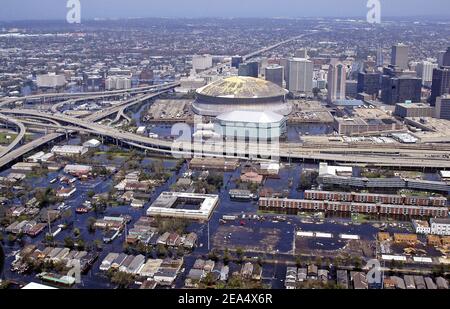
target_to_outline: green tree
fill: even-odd
[[[111,282],[118,285],[121,288],[125,288],[131,285],[134,281],[134,276],[131,274],[130,274],[123,272],[117,271],[119,272],[116,272],[112,275]]]
[[[81,233],[79,228],[74,228],[73,230],[73,234],[75,237],[79,237]]]
[[[94,226],[96,222],[96,219],[93,217],[89,217],[87,220],[87,227],[89,232],[91,233],[95,232],[95,226]]]
[[[243,262],[244,258],[244,254],[243,249],[239,247],[239,248],[236,249],[236,254],[238,258],[238,262],[241,263]]]
[[[75,243],[72,237],[68,236],[66,238],[65,236],[64,243],[65,247],[72,249],[73,248]]]
[[[156,253],[158,257],[166,257],[168,254],[168,252],[167,248],[163,245],[162,244],[158,244],[156,248]]]

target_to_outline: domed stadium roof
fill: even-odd
[[[287,95],[287,91],[272,82],[257,78],[240,76],[235,76],[216,81],[201,88],[197,89],[196,94],[205,97],[211,97],[233,99],[252,99],[269,98],[283,96]]]
[[[216,118],[220,121],[231,122],[256,123],[263,124],[277,123],[282,122],[284,118],[282,115],[269,111],[260,112],[256,111],[248,111],[236,110],[238,111],[233,111],[221,114]]]

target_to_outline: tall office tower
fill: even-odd
[[[192,66],[194,70],[199,71],[205,70],[212,67],[213,63],[212,56],[210,55],[194,55],[192,58]]]
[[[375,98],[378,97],[380,89],[381,83],[381,77],[380,73],[376,72],[361,72],[359,73],[358,74],[358,80],[357,89],[358,93],[365,93]]]
[[[383,66],[384,64],[384,59],[383,50],[380,46],[377,51],[377,60],[376,58],[377,62],[377,66]]]
[[[433,107],[436,102],[436,98],[444,94],[446,94],[450,93],[450,67],[442,67],[433,70],[432,87],[431,96],[429,101]]]
[[[259,62],[255,61],[251,61],[253,62],[242,63],[239,65],[238,74],[240,76],[245,76],[258,78],[259,74]]]
[[[281,87],[283,87],[284,68],[282,66],[278,65],[271,65],[265,68],[265,78],[266,80],[274,83]]]
[[[335,59],[333,59],[330,64],[328,75],[328,101],[333,102],[339,100],[344,100],[346,96],[345,92],[346,76],[346,68],[343,63],[339,62]]]
[[[250,65],[249,67],[248,63],[243,63],[239,64],[238,72],[238,76],[250,76]]]
[[[260,75],[266,74],[265,73],[265,69],[268,65],[269,67],[269,59],[266,57],[262,57],[258,59],[259,66],[258,71]]]
[[[448,94],[441,96],[436,98],[435,115],[436,118],[450,120],[450,95]]]
[[[446,51],[444,50],[438,52],[437,57],[438,67],[442,67],[443,65],[444,57],[446,53]]]
[[[404,70],[408,70],[409,58],[409,47],[406,45],[402,44],[398,44],[393,46],[392,45],[391,65],[397,66],[398,67]]]
[[[284,80],[287,82],[288,81],[289,69],[288,65],[289,59],[283,58],[281,59],[280,60],[280,65],[283,66],[284,70]]]
[[[287,83],[287,88],[293,95],[302,94],[308,96],[312,95],[313,83],[313,62],[304,58],[293,58],[288,61],[289,73]]]
[[[302,58],[306,59],[308,58],[307,49],[303,48],[296,50],[295,54],[295,58]]]
[[[443,54],[442,59],[442,66],[446,67],[450,67],[450,47],[448,47],[447,51]]]
[[[346,96],[350,98],[356,98],[358,92],[357,91],[357,81],[355,80],[347,80],[345,84],[345,88]]]
[[[233,56],[231,60],[231,66],[235,68],[239,68],[239,66],[242,62],[243,64],[243,57],[238,55],[234,56]]]
[[[258,61],[252,61],[248,62],[250,72],[250,76],[253,77],[258,78],[259,76],[259,65],[260,65]]]
[[[437,68],[439,66],[435,63],[434,63],[427,61],[422,61],[417,64],[416,69],[417,74],[422,80],[423,85],[427,87],[431,87],[433,75],[433,70]]]
[[[422,79],[412,76],[405,75],[399,76],[395,76],[383,75],[382,80],[382,87],[381,98],[383,103],[387,104],[394,105],[398,103],[404,103],[407,101],[411,101],[416,103],[421,101],[421,97]]]

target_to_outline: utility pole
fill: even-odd
[[[208,246],[208,253],[210,250],[210,225],[209,220],[207,226]]]
[[[48,226],[49,231],[49,235],[52,235],[51,229],[50,216],[48,210],[47,212]]]

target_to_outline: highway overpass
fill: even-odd
[[[26,128],[23,123],[13,118],[4,116],[0,114],[0,121],[1,121],[15,125],[19,129],[19,133],[16,137],[13,142],[12,142],[0,152],[0,158],[2,157],[8,153],[13,149],[20,143],[21,143],[25,136],[26,132]]]
[[[365,164],[373,166],[408,167],[438,169],[450,169],[450,161],[445,157],[449,152],[441,150],[423,150],[418,146],[402,149],[392,146],[391,148],[373,147],[362,148],[356,147],[338,147],[310,148],[294,143],[281,143],[279,149],[260,149],[257,145],[241,142],[233,144],[233,151],[224,152],[223,148],[209,148],[206,144],[195,142],[174,142],[170,140],[156,139],[121,131],[114,128],[98,124],[84,119],[80,119],[61,114],[47,114],[33,110],[1,110],[1,113],[44,118],[65,124],[59,127],[54,125],[38,124],[35,126],[46,126],[50,128],[68,131],[82,131],[113,139],[142,149],[165,153],[175,152],[186,155],[201,154],[214,156],[255,157],[261,156],[270,157],[279,150],[279,156],[284,159],[299,160],[309,160],[335,162],[354,164]]]

